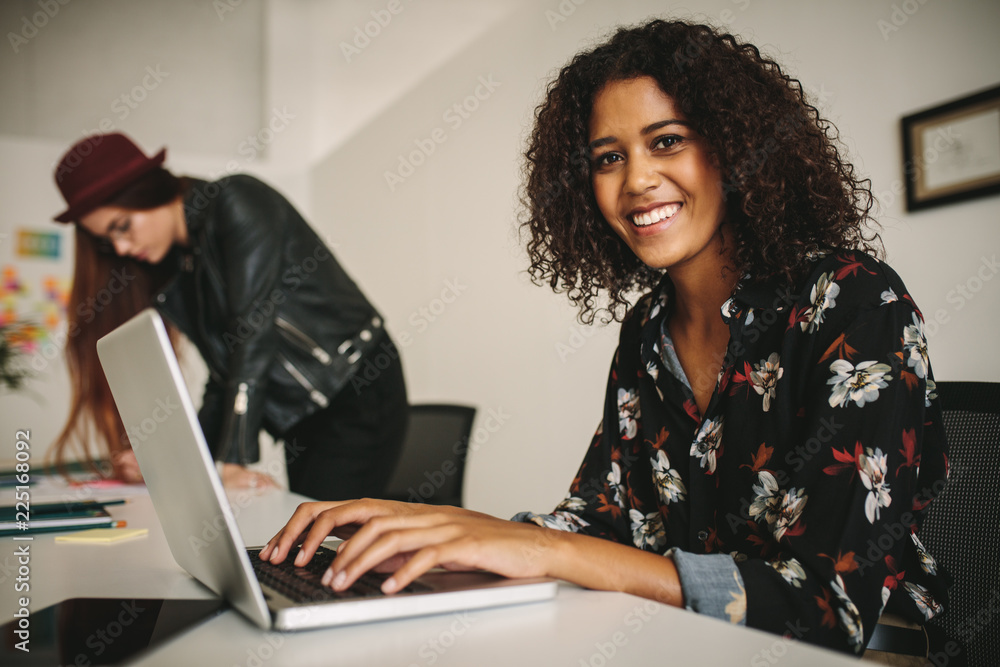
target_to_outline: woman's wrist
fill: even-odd
[[[548,548],[543,549],[544,570],[548,576],[571,582],[589,589],[624,592],[678,607],[683,606],[683,595],[676,566],[671,558],[641,550],[634,547],[595,537],[557,530],[541,529],[554,533],[540,540],[540,544],[548,541]]]

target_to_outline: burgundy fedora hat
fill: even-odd
[[[164,162],[166,155],[165,148],[151,158],[146,156],[134,142],[122,133],[91,135],[74,144],[61,159],[54,175],[55,181],[68,205],[68,209],[53,219],[60,222],[72,222],[100,206],[112,196]]]

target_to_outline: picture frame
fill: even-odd
[[[901,121],[907,211],[914,211],[1000,193],[1000,85],[903,117]]]

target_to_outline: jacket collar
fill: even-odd
[[[183,203],[185,218],[190,238],[194,239],[204,226],[207,218],[207,211],[212,207],[213,199],[218,196],[221,189],[225,184],[225,179],[218,181],[211,182],[195,178],[188,178],[190,186],[184,196]]]

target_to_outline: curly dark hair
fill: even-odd
[[[529,275],[536,284],[548,283],[555,292],[566,292],[583,322],[591,323],[599,309],[602,289],[607,292],[609,318],[620,321],[629,307],[628,293],[655,287],[664,273],[644,265],[606,223],[599,210],[592,190],[588,127],[594,98],[608,82],[650,76],[668,94],[718,159],[726,202],[726,220],[735,235],[734,270],[754,282],[778,277],[793,283],[805,270],[809,251],[854,247],[881,256],[881,240],[869,216],[873,203],[869,180],[857,177],[854,166],[840,156],[837,129],[807,100],[800,82],[784,73],[776,62],[761,55],[757,47],[706,25],[657,19],[636,27],[620,28],[606,43],[575,56],[548,87],[544,102],[536,109],[536,120],[525,155],[521,231],[528,232]]]

